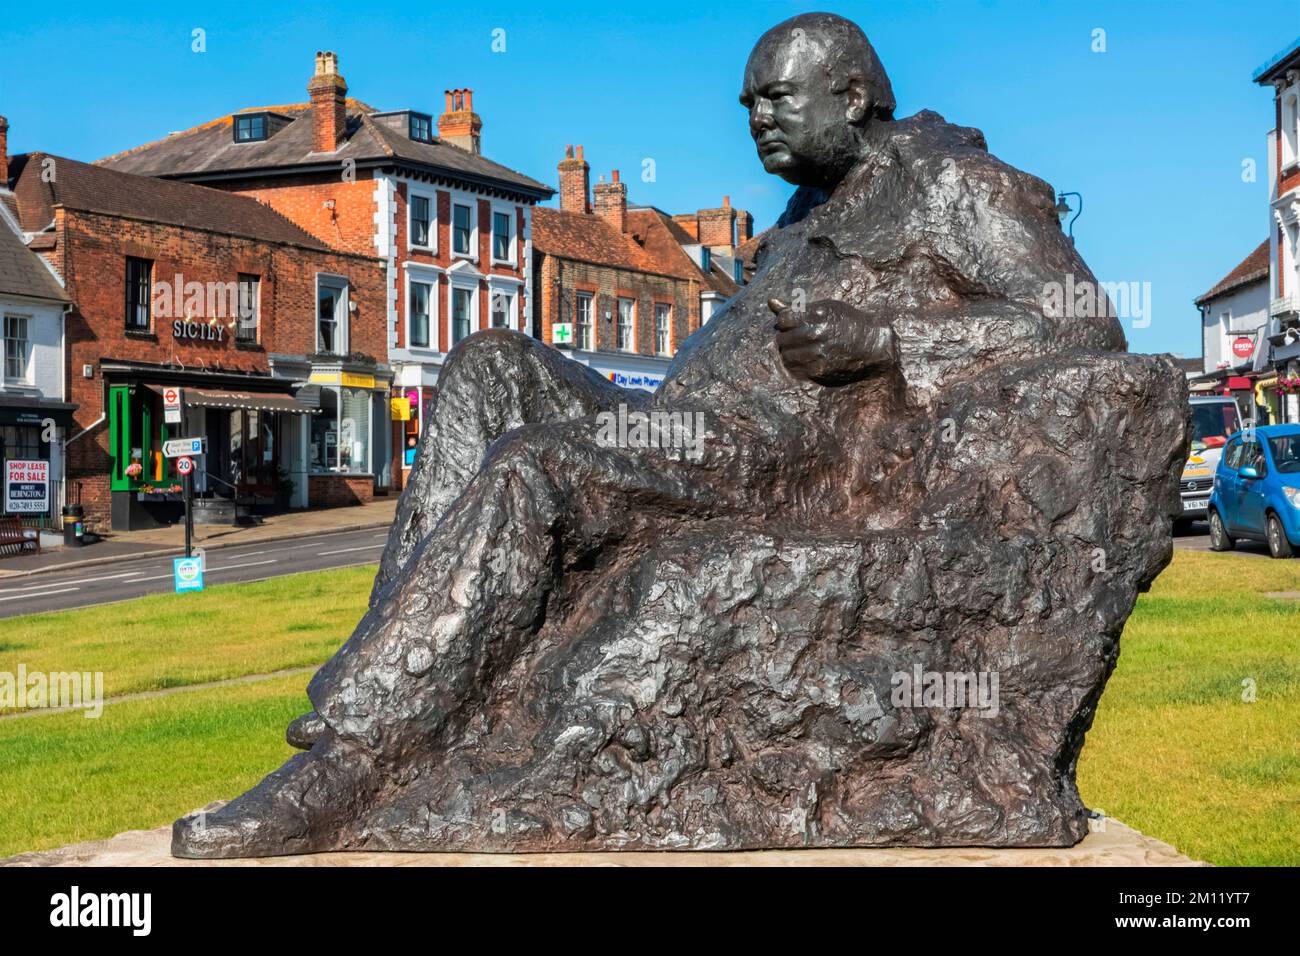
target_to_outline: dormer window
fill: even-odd
[[[267,139],[268,131],[267,117],[264,113],[245,116],[236,116],[234,124],[234,138],[236,142],[247,142],[262,141]]]
[[[431,116],[411,112],[409,116],[409,136],[412,141],[427,143],[433,143],[432,124]]]

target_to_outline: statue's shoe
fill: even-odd
[[[300,750],[309,751],[326,731],[327,727],[324,719],[314,710],[294,719],[286,729],[286,741],[292,746]]]
[[[357,812],[356,797],[366,792],[364,761],[347,760],[332,746],[333,737],[323,740],[309,753],[297,754],[251,790],[215,812],[198,812],[173,823],[171,853],[178,858],[211,859],[277,856],[319,852],[338,848],[339,829],[344,819]]]

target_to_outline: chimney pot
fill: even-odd
[[[577,159],[582,160],[584,159],[584,146],[580,144],[576,148],[576,155]]]
[[[472,110],[472,90],[465,88],[458,88],[447,91],[447,109],[438,121],[439,137],[454,146],[476,154],[481,151],[481,118]]]
[[[723,207],[729,207],[730,205],[729,196],[724,195],[723,202]]]
[[[612,172],[612,182],[619,183],[619,172],[616,168]]]

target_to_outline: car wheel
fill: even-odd
[[[1269,550],[1272,557],[1276,559],[1283,559],[1292,557],[1294,553],[1293,548],[1286,535],[1284,527],[1276,514],[1269,514],[1267,521],[1267,534]]]
[[[1220,552],[1233,550],[1235,542],[1227,533],[1220,516],[1217,510],[1212,509],[1209,514],[1210,542],[1212,550]]]

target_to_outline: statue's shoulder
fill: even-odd
[[[900,174],[915,181],[915,187],[925,192],[936,190],[943,191],[955,176],[969,184],[981,184],[990,188],[976,191],[976,199],[1013,193],[1032,195],[1039,201],[1055,199],[1051,187],[1041,179],[1006,163],[990,152],[983,131],[950,123],[935,111],[923,110],[914,115],[890,123],[887,135],[887,146]]]

